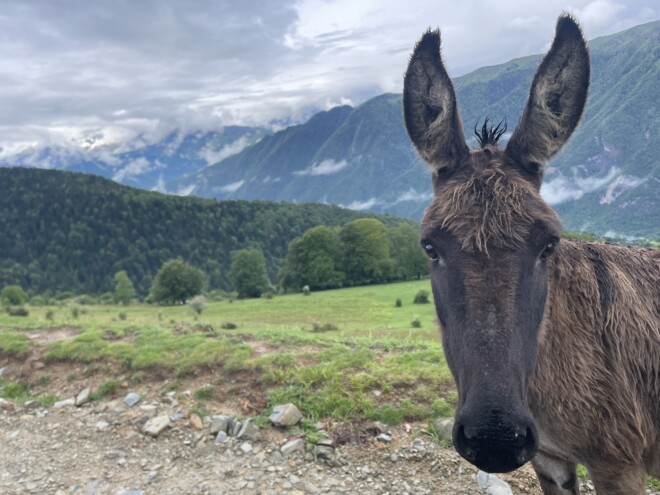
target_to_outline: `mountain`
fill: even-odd
[[[390,226],[413,223],[403,219],[350,210],[330,205],[277,203],[261,201],[218,201],[198,198],[173,196],[127,187],[95,175],[28,168],[0,168],[0,259],[0,287],[10,284],[18,284],[33,293],[69,291],[96,295],[113,289],[112,277],[117,271],[126,270],[141,295],[145,295],[162,263],[178,256],[203,269],[208,276],[209,288],[229,289],[228,278],[231,252],[245,247],[258,247],[264,252],[270,277],[274,281],[291,240],[316,225],[339,226],[357,218],[374,216]]]
[[[547,168],[542,194],[559,212],[567,228],[611,235],[660,237],[660,179],[655,144],[659,139],[660,63],[660,20],[591,41],[592,80],[586,112],[573,137]],[[224,199],[266,199],[290,201],[319,201],[374,211],[392,213],[418,220],[431,196],[430,179],[425,167],[415,154],[403,127],[400,95],[386,94],[372,99],[356,108],[340,107],[316,115],[305,124],[285,129],[216,164],[166,185],[167,191],[189,191],[194,195]],[[511,130],[521,115],[533,76],[542,56],[530,56],[492,67],[485,67],[454,80],[469,145],[474,145],[473,128],[487,116],[496,121],[505,117]]]
[[[15,155],[0,160],[0,167],[22,166],[44,168],[96,174],[126,184],[150,190],[162,190],[166,183],[198,171],[231,155],[258,141],[271,132],[265,129],[237,126],[228,126],[219,131],[199,131],[188,133],[181,131],[173,131],[156,143],[147,143],[142,135],[128,142],[109,145],[98,144],[98,140],[93,140],[81,147],[69,147],[53,146],[41,148],[29,148]]]

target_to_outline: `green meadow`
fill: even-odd
[[[0,315],[0,353],[15,360],[37,351],[46,363],[83,363],[89,367],[108,365],[118,373],[128,374],[138,380],[148,380],[151,374],[171,377],[170,388],[190,377],[211,373],[218,381],[249,376],[251,383],[265,399],[264,412],[275,403],[295,402],[309,419],[361,420],[370,419],[395,424],[407,421],[423,421],[452,414],[456,398],[450,373],[442,353],[433,304],[413,304],[414,297],[421,290],[430,291],[429,280],[314,292],[307,296],[300,294],[283,295],[267,298],[212,302],[199,316],[188,306],[129,305],[123,306],[61,304],[57,306],[29,307],[29,317]],[[67,328],[68,338],[35,344],[35,332],[45,341],[48,332],[60,332]],[[95,393],[99,397],[116,391],[112,376]],[[200,411],[204,412],[205,400],[213,396],[212,389],[197,391]],[[31,384],[21,385],[22,399],[28,398]]]

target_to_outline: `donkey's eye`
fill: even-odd
[[[437,260],[438,258],[438,254],[433,245],[431,244],[424,244],[424,249],[429,259],[433,260]]]
[[[549,257],[554,251],[557,244],[557,242],[555,241],[550,241],[544,245],[543,249],[540,256],[545,259]]]

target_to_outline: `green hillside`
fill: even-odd
[[[179,256],[204,270],[209,278],[209,287],[228,289],[230,252],[247,247],[258,247],[264,252],[271,280],[275,281],[277,272],[291,240],[315,225],[337,226],[360,217],[377,216],[321,204],[286,204],[261,201],[219,201],[164,195],[123,186],[97,176],[59,171],[18,168],[0,168],[0,266],[0,286],[18,284],[34,293],[65,291],[96,294],[112,290],[112,277],[117,271],[126,270],[141,295],[146,294],[157,271],[164,261]],[[384,223],[392,225],[405,220],[379,216]]]

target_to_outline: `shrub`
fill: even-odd
[[[262,294],[262,298],[268,299],[272,299],[274,296],[273,292],[272,290],[268,290],[263,293]]]
[[[91,296],[84,294],[76,298],[76,303],[82,305],[92,305],[96,303],[95,299]]]
[[[34,295],[29,301],[30,306],[36,307],[48,305],[48,300],[46,297],[38,295]]]
[[[425,290],[419,290],[417,294],[415,296],[413,302],[415,304],[427,304],[430,302],[429,299],[429,292]]]
[[[20,307],[13,308],[13,307],[8,309],[8,312],[10,316],[14,316],[25,317],[29,316],[29,312],[26,308]]]
[[[203,295],[199,295],[194,297],[188,302],[188,306],[190,306],[197,315],[201,315],[203,311],[207,308],[208,304],[207,300]]]
[[[237,327],[237,325],[233,323],[229,322],[226,322],[221,324],[221,328],[224,329],[236,329]]]
[[[54,296],[54,300],[61,301],[72,298],[75,296],[72,292],[66,291],[62,291],[64,292],[59,292]]]
[[[410,325],[414,328],[419,328],[422,326],[420,318],[417,316],[415,316],[412,321]]]
[[[118,316],[121,321],[125,321],[127,318],[127,314],[123,312],[120,312],[118,315]]]
[[[72,306],[70,309],[71,312],[71,316],[75,319],[77,319],[79,317],[80,313],[80,309],[76,306]]]
[[[48,310],[45,315],[45,318],[50,321],[52,321],[54,318],[54,313],[52,310]]]
[[[308,296],[311,294],[310,286],[306,285],[304,287],[303,285],[302,291],[303,295]]]
[[[399,298],[397,298],[395,302],[395,307],[402,307],[402,300]]]
[[[27,297],[25,293],[22,288],[18,285],[6,285],[0,293],[0,299],[5,303],[10,305],[19,306],[23,304],[27,301]]]
[[[328,323],[321,324],[317,322],[313,322],[312,325],[312,331],[315,332],[319,332],[334,331],[339,330],[337,326],[333,324],[328,322]]]

